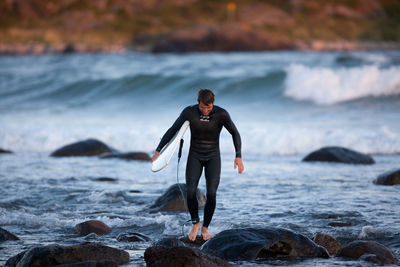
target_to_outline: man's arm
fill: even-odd
[[[175,135],[179,130],[183,124],[186,120],[185,111],[186,109],[182,111],[182,112],[175,122],[174,123],[167,131],[163,136],[158,146],[157,147],[155,152],[152,158],[152,161],[156,160],[158,157],[162,149]]]
[[[236,157],[234,163],[234,168],[235,170],[237,166],[239,174],[243,172],[244,168],[244,166],[241,157],[241,138],[239,133],[235,125],[231,119],[228,113],[225,110],[225,115],[224,126],[232,136],[236,154]]]

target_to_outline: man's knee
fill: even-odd
[[[196,198],[196,196],[197,188],[194,186],[187,186],[187,196],[189,199]]]
[[[207,199],[214,200],[216,199],[216,190],[207,190]]]

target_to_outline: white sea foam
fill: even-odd
[[[245,131],[241,132],[243,143],[243,150],[244,154],[291,155],[305,154],[325,146],[342,146],[357,150],[363,153],[374,154],[394,154],[400,152],[400,140],[396,130],[386,126],[378,127],[372,131],[367,128],[360,128],[348,126],[334,127],[323,127],[319,126],[311,127],[306,125],[296,124],[291,125],[267,124],[256,127],[244,127]],[[223,133],[221,143],[221,150],[227,152],[233,152],[232,141],[228,133]]]
[[[38,215],[30,213],[26,211],[12,211],[0,208],[0,225],[20,225],[35,228],[46,228],[50,229],[59,228],[65,227],[67,225],[65,221],[60,220],[54,213],[46,213]]]
[[[289,125],[271,122],[267,123],[253,122],[246,122],[238,120],[236,124],[239,128],[242,140],[242,149],[244,154],[283,155],[290,155],[303,154],[324,146],[342,146],[351,148],[364,153],[377,154],[394,154],[400,152],[399,128],[394,125],[378,125],[371,128],[370,125],[354,127],[350,125],[340,124],[340,126],[330,125],[309,125],[296,122]],[[124,152],[133,151],[144,151],[151,154],[159,142],[160,138],[169,126],[167,123],[156,123],[159,125],[149,127],[136,121],[135,126],[121,126],[111,127],[99,125],[94,126],[80,125],[59,127],[52,125],[39,129],[41,127],[26,124],[22,127],[7,125],[0,131],[0,147],[18,152],[19,151],[51,152],[62,146],[89,138],[95,138],[102,141],[108,145]],[[220,144],[221,152],[235,154],[231,135],[224,129],[221,134]],[[190,132],[185,135],[184,154],[188,151],[190,140]],[[104,193],[94,197],[98,197],[100,201],[108,201]]]
[[[382,228],[377,228],[370,225],[368,225],[363,227],[362,227],[361,231],[359,235],[359,238],[364,239],[372,237],[381,236],[386,234],[387,230]]]
[[[132,219],[112,218],[106,216],[88,217],[79,217],[71,218],[70,216],[66,217],[59,213],[45,213],[38,215],[25,210],[26,211],[13,211],[1,208],[0,209],[0,225],[18,225],[30,228],[53,229],[73,228],[76,225],[88,220],[100,220],[110,227],[129,227],[133,225],[140,227],[154,223],[154,219],[149,216],[144,217],[140,216],[136,216]],[[165,222],[166,226],[172,224],[174,216],[161,216]]]
[[[163,232],[163,234],[168,235],[178,235],[182,234],[182,225],[186,222],[178,220],[177,221],[176,215],[157,214],[157,216],[155,219],[156,222],[160,224],[164,224],[165,228]],[[189,225],[189,223],[184,225],[184,229],[186,229],[185,226]]]
[[[162,234],[169,235],[186,235],[190,230],[192,226],[191,222],[186,222],[190,218],[189,214],[181,215],[184,216],[179,219],[178,220],[176,215],[157,214],[156,221],[157,223],[164,224],[165,228]],[[223,220],[219,220],[218,217],[213,218],[213,222],[212,226],[210,230],[211,234],[216,234],[226,229],[229,229],[232,225]],[[200,219],[204,218],[202,212],[200,212]],[[182,231],[182,226],[183,228],[183,234]]]
[[[376,97],[400,94],[400,67],[394,66],[386,69],[382,69],[377,66],[363,66],[355,68],[338,68],[338,69],[319,67],[309,67],[298,64],[291,64],[287,69],[287,77],[285,83],[285,88],[284,95],[299,100],[310,100],[318,104],[327,105],[358,99],[365,97]]]

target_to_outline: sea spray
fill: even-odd
[[[285,90],[284,94],[297,100],[310,100],[318,104],[327,105],[369,97],[373,97],[396,96],[400,95],[400,67],[392,67],[382,69],[375,65],[371,66],[366,66],[351,68],[341,68],[335,69],[323,67],[311,67],[295,64],[288,66],[288,74],[285,83]]]

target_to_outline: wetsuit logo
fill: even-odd
[[[212,116],[200,115],[200,121],[209,122],[211,117]]]

